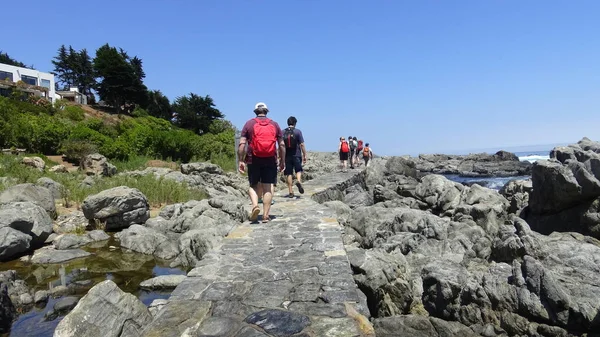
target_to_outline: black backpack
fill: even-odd
[[[288,127],[284,131],[283,136],[285,147],[291,149],[295,149],[297,146],[297,139],[296,139],[294,134],[294,130]]]

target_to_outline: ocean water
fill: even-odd
[[[545,160],[549,159],[549,154],[551,150],[546,150],[548,151],[528,151],[514,152],[519,158],[520,161],[528,161],[532,163],[538,160]]]
[[[492,189],[499,190],[508,182],[515,179],[529,179],[530,176],[497,177],[488,178],[472,177],[461,177],[457,175],[446,175],[447,179],[467,185],[477,184]],[[520,161],[527,161],[532,163],[541,160],[545,160],[549,159],[550,150],[545,150],[543,151],[527,151],[513,152],[518,156]]]

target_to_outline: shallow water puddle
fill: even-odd
[[[186,274],[186,269],[169,267],[169,261],[164,261],[149,255],[122,251],[117,240],[112,239],[91,244],[81,248],[94,254],[90,256],[58,264],[37,265],[17,260],[4,263],[0,263],[0,271],[16,270],[18,278],[23,279],[34,293],[39,290],[50,290],[59,286],[66,286],[69,290],[69,296],[83,297],[92,286],[107,279],[113,280],[123,291],[134,294],[147,306],[155,299],[167,299],[170,295],[170,291],[148,291],[139,289],[139,284],[143,281],[161,275]],[[13,324],[10,336],[52,336],[55,328],[64,316],[60,316],[54,320],[46,321],[45,313],[53,309],[54,305],[61,297],[54,298],[50,297],[47,303],[37,307],[33,307],[28,311],[21,314]]]

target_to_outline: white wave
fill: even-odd
[[[549,155],[527,155],[529,156],[524,156],[518,157],[520,161],[527,161],[531,163],[535,162],[539,160],[547,160],[550,158]]]
[[[484,186],[491,189],[499,190],[507,183],[508,179],[499,179],[497,180],[489,180],[487,186]]]

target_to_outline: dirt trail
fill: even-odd
[[[78,169],[78,166],[64,160],[62,156],[63,155],[48,155],[47,158],[52,161],[55,162],[60,165],[64,165],[67,169],[70,172]]]

